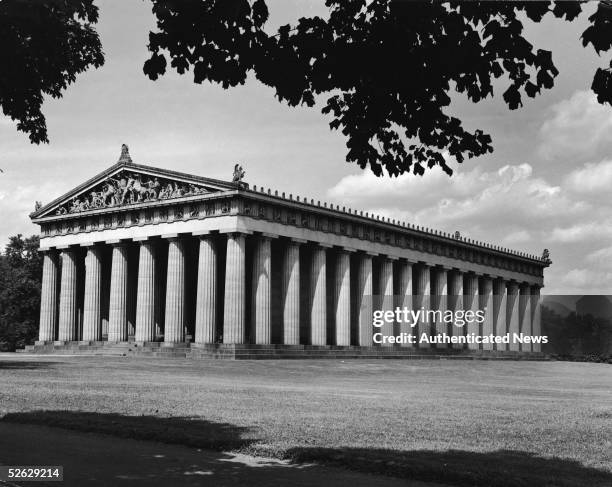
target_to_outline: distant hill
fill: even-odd
[[[576,303],[576,312],[580,315],[585,315],[589,314],[595,317],[608,318],[612,318],[612,302],[608,296],[600,295],[588,295],[580,298]]]

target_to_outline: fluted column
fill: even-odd
[[[418,269],[415,294],[414,299],[414,304],[415,310],[425,309],[425,311],[429,308],[431,283],[430,276],[430,266],[425,264],[421,264]],[[430,344],[426,342],[420,342],[420,338],[423,333],[429,336],[430,332],[429,323],[424,319],[419,319],[416,329],[418,329],[417,345],[421,348],[430,348]]]
[[[478,295],[479,287],[479,279],[477,275],[469,273],[464,275],[464,309],[473,311],[475,314],[479,307],[479,299]],[[480,333],[480,324],[476,321],[475,316],[466,324],[467,330],[467,335],[473,334],[478,336]],[[468,343],[466,348],[474,350],[479,349],[479,343]]]
[[[434,325],[436,334],[443,334],[448,332],[448,328],[447,324],[444,320],[444,315],[447,309],[448,285],[448,274],[446,269],[442,268],[437,268],[435,271],[435,304],[431,307],[440,312],[439,316]],[[437,342],[436,344],[436,348],[449,348],[449,344]]]
[[[507,311],[507,317],[508,331],[510,334],[510,339],[509,350],[514,351],[519,351],[520,349],[519,343],[514,340],[514,333],[518,335],[520,326],[519,321],[519,307],[518,284],[513,281],[508,284]]]
[[[410,262],[400,261],[398,265],[398,288],[395,292],[397,299],[396,305],[402,309],[412,310],[413,301],[412,297],[413,289],[412,265]],[[403,320],[400,324],[399,333],[403,333],[414,334],[415,328],[411,327],[411,324]],[[406,347],[410,347],[415,346],[406,340],[401,346]]]
[[[111,276],[110,290],[109,311],[108,338],[108,342],[118,342],[127,340],[127,296],[128,274],[128,249],[126,243],[114,243],[112,253]]]
[[[70,249],[66,249],[61,252],[62,267],[61,274],[60,298],[59,325],[58,340],[63,341],[72,341],[77,339],[77,258],[75,250]]]
[[[520,286],[519,311],[519,327],[520,331],[523,335],[532,336],[532,316],[531,293],[531,287],[527,284]],[[520,350],[528,352],[532,351],[532,343],[519,343]]]
[[[458,270],[454,270],[450,275],[449,290],[449,309],[455,312],[455,316],[457,316],[456,311],[464,311],[463,296],[463,289],[464,273]],[[457,320],[450,326],[452,336],[464,336],[466,332],[465,322]],[[459,343],[454,343],[451,348],[460,349],[465,348],[463,344]]]
[[[39,341],[53,341],[56,335],[57,317],[58,302],[57,301],[58,296],[57,292],[59,268],[58,256],[55,251],[46,251],[43,256],[43,270],[41,288],[41,298],[39,328]]]
[[[97,341],[101,340],[102,329],[101,322],[101,305],[102,283],[102,248],[95,246],[88,246],[85,261],[85,284],[84,295],[83,318],[83,341]]]
[[[310,298],[310,343],[313,345],[326,345],[327,339],[326,334],[327,320],[327,313],[326,306],[327,302],[326,279],[326,248],[319,245],[316,245],[312,252],[310,283],[311,287]]]
[[[335,277],[335,321],[336,345],[343,346],[350,346],[350,254],[345,250],[339,250],[336,260]]]
[[[387,257],[381,257],[380,261],[379,284],[379,309],[384,312],[393,310],[394,291],[393,288],[393,261]],[[384,338],[386,337],[394,335],[394,322],[389,323],[385,322],[380,328],[380,332]],[[394,344],[386,341],[381,344],[383,346],[393,346]]]
[[[185,252],[184,243],[180,238],[169,238],[166,294],[164,340],[165,343],[177,343],[184,342],[185,336],[184,327],[185,285]]]
[[[254,340],[256,344],[271,344],[271,238],[267,236],[259,236],[256,241],[253,258],[252,314],[253,318]]]
[[[149,239],[140,243],[137,287],[136,320],[135,340],[140,342],[151,341],[155,340],[155,294],[156,284],[155,280],[156,272],[155,243]]]
[[[493,312],[494,331],[497,336],[504,336],[507,332],[507,291],[506,282],[501,278],[494,281]],[[508,345],[504,343],[497,343],[495,347],[496,350],[504,351],[508,349]]]
[[[480,297],[480,307],[484,312],[484,321],[482,324],[482,336],[489,336],[494,334],[493,317],[494,319],[493,299],[493,281],[491,277],[485,276],[482,281],[482,294]],[[494,350],[494,343],[482,343],[482,349],[487,350]]]
[[[292,240],[288,242],[284,253],[282,274],[283,306],[283,343],[289,345],[295,345],[299,344],[300,334],[300,272],[299,265],[300,243]]]
[[[217,294],[216,290],[217,282],[217,249],[214,241],[211,236],[200,236],[198,264],[196,308],[195,339],[195,343],[202,344],[211,344],[215,342]]]
[[[373,332],[372,328],[373,316],[373,292],[372,287],[373,283],[372,278],[372,255],[365,254],[360,257],[358,272],[358,289],[357,293],[359,313],[359,333],[358,344],[361,346],[373,346],[372,340]]]
[[[245,235],[241,233],[228,233],[227,244],[225,284],[223,337],[223,343],[234,344],[242,344],[245,340],[246,280],[245,268],[246,264],[245,243],[246,239]]]
[[[541,325],[541,306],[540,291],[540,287],[536,285],[537,286],[532,286],[532,297],[531,301],[532,309],[532,332],[533,336],[541,336],[542,332]],[[532,343],[532,351],[537,352],[541,352],[541,343]]]

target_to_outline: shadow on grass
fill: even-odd
[[[612,483],[612,473],[584,466],[576,461],[564,459],[540,457],[529,452],[515,451],[472,452],[459,450],[437,451],[401,451],[377,449],[296,447],[284,450],[277,450],[255,438],[251,429],[226,423],[217,423],[197,418],[183,417],[127,416],[123,415],[74,411],[35,411],[31,412],[6,414],[0,422],[30,424],[64,428],[84,432],[101,433],[117,437],[166,443],[217,451],[239,451],[253,455],[268,456],[291,460],[295,464],[322,464],[340,467],[359,472],[465,487],[530,487],[534,486],[559,487],[610,487]],[[235,469],[242,469],[240,473],[246,475],[250,467],[236,464]],[[313,469],[301,467],[303,475],[312,475]]]
[[[512,487],[553,486],[557,487],[612,486],[612,473],[584,466],[577,461],[557,458],[544,458],[524,451],[506,451],[502,450],[482,453],[457,450],[439,451],[422,450],[414,451],[397,451],[377,449],[331,448],[294,448],[285,452],[285,457],[297,462],[313,462],[345,467],[352,470],[457,486]]]
[[[213,450],[235,450],[244,449],[257,440],[243,437],[249,432],[249,428],[241,427],[225,423],[216,423],[200,419],[185,417],[127,416],[118,414],[75,411],[47,411],[44,410],[20,413],[7,413],[1,421],[16,423],[33,424],[70,429],[85,432],[101,433],[130,439],[155,441]]]
[[[53,367],[57,366],[61,362],[48,362],[30,361],[22,360],[8,361],[4,361],[0,360],[0,370],[5,369],[14,369],[29,370],[46,368]]]

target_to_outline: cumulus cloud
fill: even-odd
[[[373,213],[448,232],[458,230],[468,237],[538,254],[546,247],[551,250],[554,263],[547,275],[547,293],[580,293],[597,288],[610,293],[612,281],[597,260],[607,258],[603,251],[596,253],[598,249],[609,246],[612,233],[612,202],[588,202],[580,191],[576,191],[577,181],[589,177],[590,166],[581,167],[563,179],[560,184],[553,184],[543,177],[535,176],[531,164],[508,164],[496,170],[485,171],[477,167],[464,172],[459,171],[452,177],[433,171],[422,178],[409,175],[398,178],[377,178],[368,172],[344,177],[328,191],[329,198]]]
[[[612,186],[612,160],[604,160],[597,163],[586,163],[581,167],[570,172],[565,178],[564,185],[569,189],[577,193],[588,194],[601,193],[609,193]]]
[[[545,159],[552,161],[557,165],[561,162],[571,163],[577,159],[582,160],[591,160],[599,154],[609,152],[612,147],[612,140],[609,135],[612,128],[612,108],[598,103],[595,95],[590,91],[577,91],[570,98],[561,101],[551,107],[551,115],[542,125],[540,131],[540,144],[538,148],[539,155]]]

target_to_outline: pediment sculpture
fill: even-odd
[[[78,213],[94,209],[122,206],[132,204],[169,199],[208,193],[206,188],[189,183],[179,182],[153,176],[149,176],[129,171],[124,171],[102,182],[93,189],[87,193],[76,196],[56,210],[55,215],[61,215],[71,213]]]

